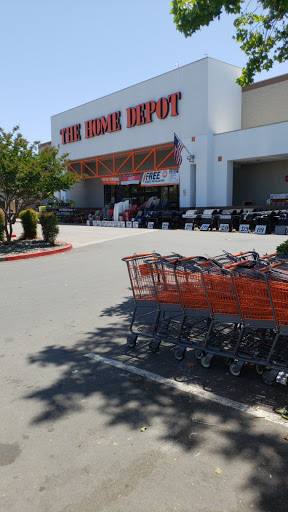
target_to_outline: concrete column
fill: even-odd
[[[214,166],[213,181],[211,185],[212,195],[212,202],[213,206],[228,206],[232,205],[233,187],[233,161],[224,160],[220,162],[216,162]]]
[[[224,203],[228,206],[232,205],[233,201],[233,161],[227,161],[227,165],[226,190],[226,203]]]
[[[195,156],[196,174],[194,186],[192,187],[194,191],[196,190],[195,197],[196,195],[196,200],[193,204],[197,207],[206,207],[212,205],[212,183],[213,171],[212,173],[213,165],[213,150],[214,140],[213,133],[209,132],[208,134],[202,135],[197,135],[193,147],[193,153]],[[192,174],[194,180],[194,170]]]
[[[188,208],[190,207],[191,195],[191,184],[190,165],[188,161],[188,160],[183,158],[182,163],[179,169],[180,181],[179,185],[180,195],[180,207],[183,208]]]
[[[190,205],[191,207],[195,207],[196,205],[196,164],[190,164]]]
[[[183,161],[180,170],[180,207],[185,208],[195,207],[196,203],[196,164],[190,164],[188,160],[184,163]]]

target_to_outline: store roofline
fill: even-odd
[[[258,128],[262,128],[279,124],[287,123],[288,121],[288,120],[284,121],[281,121],[273,123],[265,124],[263,124],[251,127],[243,128],[237,130],[225,131],[227,132],[214,133],[213,136],[219,136],[221,135],[233,133],[247,131],[245,130],[250,130]]]
[[[241,70],[242,68],[238,66],[228,63],[219,59],[214,58],[209,56],[197,60],[179,67],[179,68],[174,69],[152,77],[142,81],[115,91],[109,94],[104,95],[84,103],[58,113],[51,116],[51,119],[57,116],[78,108],[98,100],[100,100],[108,97],[131,88],[149,81],[171,73],[175,73],[176,72],[181,68],[181,69],[201,61],[208,59],[218,62],[220,62],[227,65],[238,69]]]
[[[242,91],[244,92],[263,87],[281,82],[286,81],[288,80],[288,73],[281,75],[264,80],[257,82],[247,86],[243,87]]]

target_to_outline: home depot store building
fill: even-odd
[[[270,194],[288,193],[288,74],[254,84],[242,90],[235,82],[241,72],[239,68],[208,57],[131,87],[56,115],[51,120],[52,144],[60,147],[61,154],[68,152],[71,160],[68,169],[83,178],[71,191],[59,194],[60,198],[75,200],[77,207],[101,208],[105,204],[130,197],[134,203],[142,204],[155,195],[162,200],[167,199],[174,207],[178,205],[183,208],[193,207],[242,205],[246,203],[265,205]],[[173,132],[177,133],[189,152],[183,148],[180,168],[173,158]]]

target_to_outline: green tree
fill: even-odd
[[[59,150],[54,147],[46,147],[42,152],[38,153],[38,142],[29,143],[22,135],[19,131],[19,127],[17,126],[10,132],[6,132],[0,127],[0,201],[5,217],[5,231],[7,243],[11,242],[12,233],[14,224],[21,211],[32,206],[36,203],[53,196],[57,191],[70,189],[77,180],[76,176],[72,175],[71,173],[65,172],[68,161],[68,153],[58,157]],[[13,212],[9,209],[12,201],[16,202]]]
[[[253,82],[255,73],[271,69],[275,61],[282,63],[288,60],[288,0],[172,0],[171,4],[172,8],[170,12],[174,15],[174,21],[178,30],[183,33],[187,38],[215,19],[220,17],[223,12],[235,15],[234,25],[236,34],[233,36],[247,56],[247,62],[242,71],[242,75],[237,79],[237,83],[243,87]]]

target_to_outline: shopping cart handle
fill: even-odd
[[[127,260],[135,258],[146,257],[146,256],[150,256],[154,253],[146,253],[142,254],[136,254],[132,256],[128,256],[123,258],[124,261]]]
[[[265,259],[279,255],[277,254],[279,253],[275,253],[267,255],[261,257],[261,259]]]
[[[252,251],[247,251],[245,252],[241,252],[237,254],[232,255],[235,257],[238,257],[244,255],[252,253],[250,252]]]
[[[182,258],[175,261],[181,262],[188,261],[195,258],[195,256],[191,256],[191,257]]]
[[[241,261],[236,263],[230,264],[231,263],[224,265],[224,268],[228,268],[228,269],[243,265],[251,265],[251,261],[250,261],[244,260],[246,261]],[[242,254],[244,254],[243,252]]]
[[[265,272],[268,271],[272,268],[278,267],[283,265],[280,262],[272,265],[268,265],[268,266],[258,270],[261,272]]]

